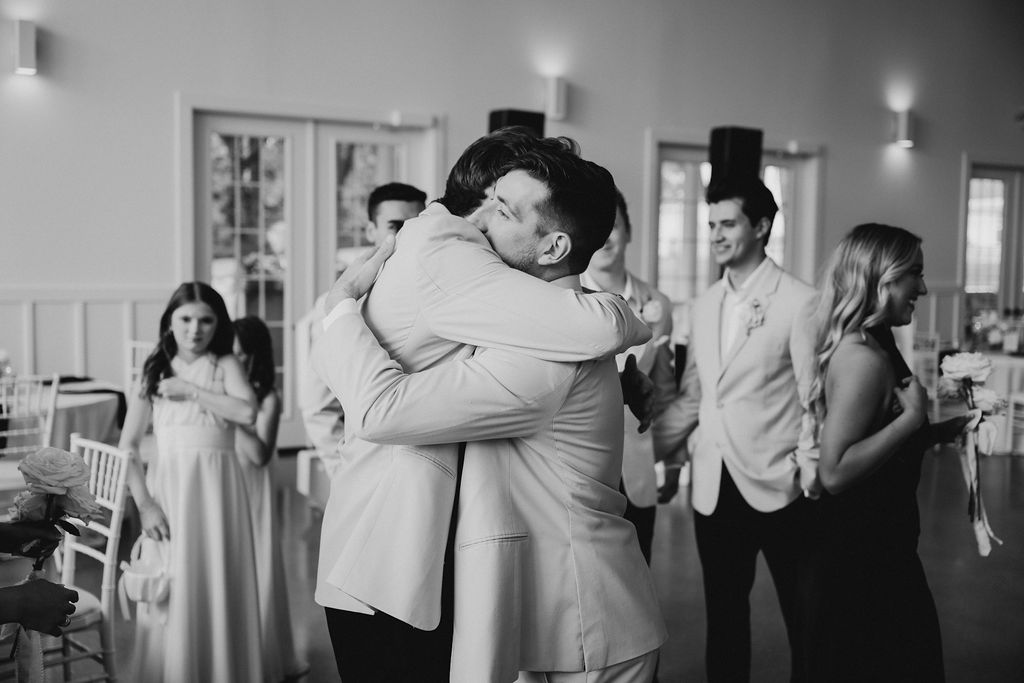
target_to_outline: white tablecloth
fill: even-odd
[[[986,387],[993,390],[999,395],[1008,399],[1012,394],[1024,392],[1024,356],[1012,356],[1001,353],[987,353],[986,356],[992,361],[992,373],[985,383]],[[1014,442],[1011,425],[1008,424],[1004,414],[990,418],[999,430],[999,438],[995,452],[1006,453],[1014,451],[1024,453],[1020,448],[1014,449]],[[1017,442],[1022,442],[1018,437]]]
[[[118,429],[116,422],[118,403],[118,395],[111,393],[59,393],[54,416],[53,446],[68,450],[70,446],[70,434],[77,432],[84,437],[110,443],[117,437]],[[24,480],[17,468],[19,460],[6,458],[0,461],[0,515],[5,514],[7,506],[17,492],[24,488]]]

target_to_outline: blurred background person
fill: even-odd
[[[625,264],[626,250],[631,240],[631,224],[625,199],[620,190],[616,189],[616,218],[611,233],[602,248],[595,252],[586,271],[580,278],[584,288],[620,294],[633,310],[652,330],[652,339],[646,343],[618,355],[616,359],[620,372],[624,369],[627,357],[635,356],[638,369],[649,376],[654,386],[652,420],[656,421],[658,416],[673,399],[676,392],[672,351],[669,344],[672,333],[672,305],[667,296],[628,271]],[[647,563],[651,563],[651,550],[658,497],[655,462],[661,459],[650,429],[639,433],[640,423],[629,408],[624,407],[624,434],[621,488],[628,500],[624,516],[636,526],[640,546]],[[681,465],[676,461],[667,475],[678,477]]]
[[[268,680],[278,681],[300,675],[307,667],[299,664],[294,642],[284,564],[281,549],[280,517],[277,503],[275,477],[277,461],[276,443],[282,408],[281,398],[275,386],[276,375],[271,334],[266,324],[256,315],[234,320],[235,339],[234,352],[244,369],[257,401],[256,421],[254,425],[237,425],[235,429],[236,449],[248,492],[252,521],[258,587],[265,674]]]
[[[169,571],[174,580],[167,601],[138,612],[131,680],[174,683],[201,681],[263,681],[258,585],[249,500],[244,477],[235,450],[235,426],[254,424],[257,401],[239,360],[232,354],[234,331],[222,297],[205,282],[187,282],[176,288],[160,319],[157,345],[146,360],[138,383],[131,393],[119,447],[130,452],[128,480],[131,493],[138,507],[144,534],[169,544]],[[152,415],[157,447],[145,473],[139,457],[139,445]]]

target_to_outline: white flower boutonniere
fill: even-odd
[[[746,330],[748,336],[754,329],[763,325],[765,320],[764,308],[756,298],[745,303],[742,310],[742,315]]]
[[[644,303],[641,307],[640,312],[642,320],[646,323],[652,324],[660,321],[663,315],[663,308],[660,302],[654,298]]]

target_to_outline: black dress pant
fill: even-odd
[[[441,611],[439,627],[431,631],[423,631],[382,612],[370,615],[329,608],[325,608],[329,633],[342,683],[448,683],[452,648],[454,608],[454,542],[465,449],[465,443],[459,445],[453,513],[446,545],[442,578]]]
[[[709,516],[694,512],[696,541],[702,566],[707,620],[706,666],[708,683],[747,683],[750,679],[751,643],[749,595],[755,579],[757,553],[763,552],[777,591],[791,649],[791,679],[794,683],[802,680],[803,660],[800,650],[803,642],[798,625],[801,606],[799,574],[803,571],[812,502],[801,497],[780,510],[768,513],[756,511],[745,501],[723,464],[719,496],[715,511]]]

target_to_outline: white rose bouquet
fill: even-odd
[[[991,361],[981,353],[957,353],[945,357],[940,364],[942,374],[939,380],[937,391],[941,398],[958,398],[964,401],[973,417],[965,429],[961,444],[960,460],[968,492],[968,517],[974,531],[980,555],[987,556],[991,553],[991,541],[1002,544],[1001,540],[995,536],[989,524],[982,500],[980,482],[979,451],[988,456],[993,452],[997,437],[997,429],[991,421],[986,421],[983,417],[1004,411],[1008,402],[992,390],[982,386],[991,374]]]
[[[54,447],[44,447],[22,459],[19,468],[29,488],[18,494],[9,510],[11,522],[47,521],[74,535],[80,535],[77,527],[65,520],[71,516],[87,524],[102,511],[88,487],[90,471],[81,456]],[[23,629],[19,624],[5,624],[0,635],[0,639],[16,638],[12,654],[17,661],[17,676],[19,681],[44,681],[42,663],[42,646],[39,632]],[[55,547],[39,555],[25,581],[44,578],[41,570],[45,561],[54,551]]]

